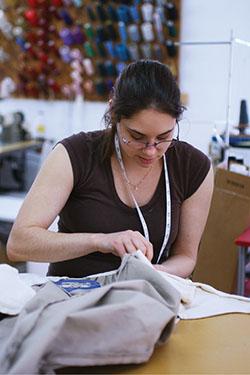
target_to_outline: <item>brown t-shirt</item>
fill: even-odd
[[[71,233],[79,232],[94,233],[107,233],[123,231],[129,229],[139,231],[143,234],[142,226],[135,208],[129,207],[120,200],[115,189],[110,160],[106,160],[104,164],[100,162],[101,144],[104,134],[104,130],[86,133],[82,132],[67,138],[61,141],[68,153],[72,164],[74,179],[74,186],[70,196],[61,212],[58,225],[60,232]],[[181,203],[193,194],[199,187],[209,171],[210,162],[206,155],[187,143],[179,141],[174,147],[167,150],[166,157],[170,184],[171,200],[171,230],[169,240],[165,251],[161,258],[161,262],[166,259],[167,251],[175,241],[178,231]],[[95,273],[104,272],[118,268],[120,264],[120,258],[111,254],[96,252],[79,258],[50,264],[48,275],[53,276],[83,277]],[[165,229],[165,180],[163,171],[156,191],[150,202],[144,206],[140,207],[148,227],[150,239],[154,249],[154,255],[152,263],[156,262],[163,240]]]

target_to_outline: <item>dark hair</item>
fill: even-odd
[[[103,119],[107,130],[104,144],[103,155],[103,159],[110,158],[114,150],[114,135],[116,131],[116,124],[123,118],[130,118],[137,113],[143,110],[152,108],[160,112],[166,113],[179,120],[185,108],[181,102],[179,88],[173,75],[167,66],[158,61],[145,59],[147,60],[138,60],[130,64],[122,70],[115,83],[112,97],[113,105],[105,113]]]

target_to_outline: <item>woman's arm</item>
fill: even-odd
[[[197,254],[200,241],[206,222],[210,207],[213,189],[214,176],[212,166],[211,167],[206,177],[200,186],[194,194],[183,202],[181,209],[179,228],[177,238],[171,251],[171,255],[168,260],[160,265],[156,265],[155,268],[156,268],[181,277],[188,277],[192,272],[196,264]]]
[[[26,197],[11,231],[7,245],[7,253],[10,260],[17,261],[54,262],[71,259],[86,255],[95,251],[100,251],[106,253],[113,253],[121,257],[126,253],[131,253],[138,248],[142,249],[145,255],[151,260],[153,253],[152,245],[138,232],[130,231],[109,234],[77,233],[58,233],[49,231],[48,228],[63,208],[73,188],[73,172],[68,153],[63,145],[58,144],[50,154],[43,165]]]

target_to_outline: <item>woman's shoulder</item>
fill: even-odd
[[[100,141],[104,136],[105,131],[103,130],[98,130],[94,131],[86,132],[82,131],[78,133],[73,134],[61,140],[60,143],[65,144],[70,144],[79,145],[80,143],[81,147],[83,143],[94,144],[100,142]]]
[[[169,173],[172,178],[173,184],[181,190],[184,198],[185,199],[192,195],[197,189],[203,181],[207,174],[210,168],[211,164],[209,157],[203,152],[192,145],[184,141],[180,141],[167,151],[166,156],[168,167]]]
[[[209,164],[210,162],[208,157],[205,153],[194,146],[184,141],[179,141],[170,149],[169,150],[169,156],[171,156],[176,160],[177,159],[184,163],[195,162],[201,163],[204,162]]]

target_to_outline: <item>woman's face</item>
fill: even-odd
[[[176,119],[170,115],[153,109],[147,109],[139,112],[128,119],[122,118],[120,122],[120,129],[118,128],[118,133],[122,155],[125,161],[129,162],[133,160],[139,165],[146,168],[149,167],[160,159],[169,147],[170,142],[168,142],[161,144],[164,148],[159,149],[152,145],[156,142],[167,141],[171,140],[174,136],[174,132],[176,123]],[[139,141],[148,143],[150,146],[139,149],[135,149],[126,144],[122,138],[122,134],[127,141]]]

